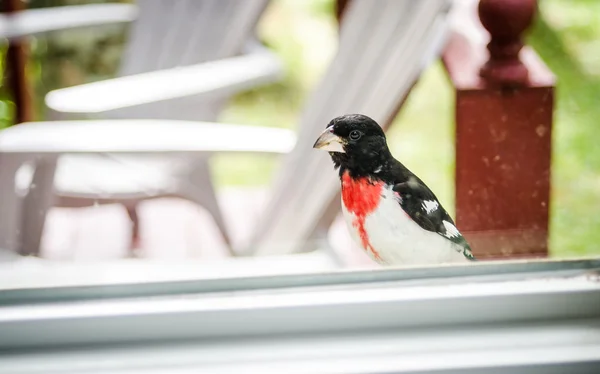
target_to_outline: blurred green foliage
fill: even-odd
[[[55,32],[49,37],[29,38],[30,42],[28,46],[29,62],[26,68],[28,77],[34,93],[35,115],[36,120],[43,119],[45,113],[44,98],[47,93],[54,89],[109,78],[115,75],[125,38],[127,25],[111,25],[101,27],[85,28]],[[105,0],[29,0],[27,6],[30,9],[60,6],[115,2],[130,3],[130,0],[113,1]],[[0,88],[0,128],[13,124],[14,108],[9,93],[4,85]],[[2,64],[5,60],[6,44],[1,49]]]
[[[541,5],[541,15],[532,29],[528,40],[557,77],[557,91],[553,145],[553,153],[551,217],[551,249],[554,254],[562,256],[600,253],[600,217],[597,213],[600,206],[600,138],[598,134],[600,86],[600,2],[592,0],[542,0]]]

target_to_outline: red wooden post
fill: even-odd
[[[7,49],[6,55],[5,76],[6,85],[11,91],[16,109],[15,118],[15,123],[27,122],[33,120],[33,114],[32,95],[27,81],[26,72],[27,50],[27,43],[23,40],[11,40]],[[24,10],[24,5],[22,0],[2,0],[1,4],[3,12],[8,14],[19,11]]]
[[[480,20],[491,36],[487,49],[456,34],[452,37],[444,56],[444,61],[456,93],[456,222],[479,258],[538,257],[547,255],[548,221],[550,178],[551,137],[554,90],[554,77],[531,49],[523,46],[521,35],[531,23],[537,6],[536,0],[480,0],[478,11]]]

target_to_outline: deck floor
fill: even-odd
[[[228,257],[227,248],[209,214],[191,202],[173,198],[165,198],[143,202],[139,208],[141,240],[141,248],[138,254],[140,258],[173,260],[180,259],[202,259],[211,260]],[[130,223],[123,207],[119,205],[106,205],[86,208],[53,208],[48,215],[42,241],[41,257],[56,260],[110,260],[128,257],[129,251]],[[257,221],[266,198],[266,189],[231,188],[219,192],[219,199],[234,247],[246,242],[252,230],[252,223]],[[371,267],[371,260],[353,244],[342,221],[337,219],[330,231],[330,244],[343,260],[346,266]]]

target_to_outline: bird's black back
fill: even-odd
[[[465,257],[474,260],[469,244],[459,232],[450,232],[444,223],[445,221],[456,227],[454,221],[440,203],[437,197],[425,183],[400,162],[391,157],[379,173],[372,173],[371,178],[382,180],[385,183],[393,186],[392,189],[400,195],[400,206],[421,228],[438,234],[458,245],[463,251]],[[437,208],[433,209],[426,209],[427,204],[437,204]]]

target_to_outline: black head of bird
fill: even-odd
[[[312,148],[324,150],[329,152],[335,166],[343,171],[347,170],[357,176],[372,174],[386,162],[391,156],[383,130],[376,121],[367,116],[359,114],[348,114],[337,117],[330,121],[325,130],[319,137]]]

